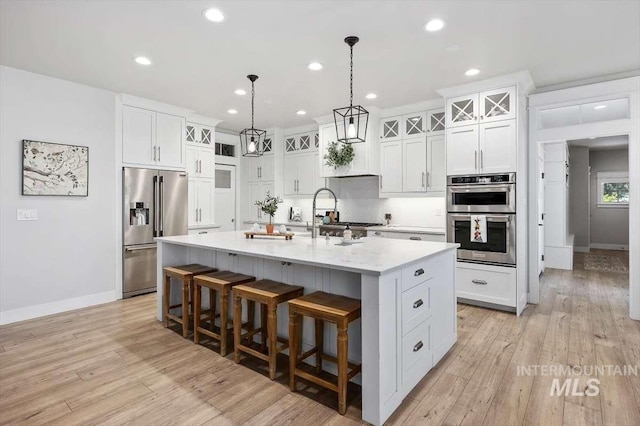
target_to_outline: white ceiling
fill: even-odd
[[[385,108],[436,98],[435,89],[527,69],[539,87],[640,69],[640,1],[579,2],[575,1],[346,1],[174,1],[128,0],[58,1],[0,0],[0,63],[6,65],[120,92],[127,93],[193,109],[198,113],[224,120],[220,127],[239,130],[250,125],[250,99],[233,94],[236,88],[248,88],[247,73],[259,74],[256,90],[256,125],[263,128],[273,126],[288,127],[312,123],[312,117],[328,114],[348,103],[348,48],[342,41],[346,35],[357,35],[362,39],[355,49],[355,102]],[[227,15],[226,22],[216,25],[203,19],[202,10],[215,6]],[[444,29],[436,34],[423,31],[424,24],[434,16],[447,21]],[[147,68],[133,63],[133,56],[147,55],[154,63]],[[320,72],[310,72],[306,66],[315,59],[326,65]],[[474,66],[482,71],[477,77],[464,77],[464,71]],[[378,94],[378,99],[368,102],[363,96],[370,91]],[[446,46],[460,45],[458,52],[446,52]],[[225,111],[233,107],[240,112],[233,117]],[[295,115],[300,108],[308,111],[306,116]]]
[[[592,139],[586,139],[572,140],[567,142],[571,146],[580,146],[587,147],[591,150],[604,150],[619,149],[628,147],[629,140],[627,135],[619,135],[615,136],[599,137]]]

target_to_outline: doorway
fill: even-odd
[[[231,165],[216,164],[215,169],[215,216],[217,224],[220,226],[219,232],[232,231],[236,231],[236,167]]]

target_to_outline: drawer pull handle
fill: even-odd
[[[424,304],[422,303],[424,303],[422,299],[419,299],[413,303],[413,309],[418,308]]]
[[[424,269],[421,268],[419,269],[414,272],[414,276],[419,276],[423,274],[424,274]]]
[[[419,341],[413,348],[413,352],[416,352],[420,350],[424,345],[422,341]]]
[[[410,240],[421,241],[422,239],[421,237],[413,236],[412,237],[411,235]]]
[[[486,285],[489,283],[485,282],[487,281],[474,279],[473,281],[472,279],[472,283],[480,285]]]

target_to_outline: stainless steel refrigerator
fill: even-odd
[[[156,244],[153,239],[160,236],[186,235],[188,231],[188,178],[185,172],[132,168],[123,168],[123,298],[156,291]]]

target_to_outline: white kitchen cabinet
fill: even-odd
[[[188,218],[188,226],[205,225],[214,225],[214,198],[215,188],[214,179],[200,178],[190,178],[188,184],[188,203],[189,207]]]
[[[445,130],[445,112],[442,108],[437,110],[433,110],[427,111],[426,119],[427,127],[427,134],[430,136],[441,134],[444,134]]]
[[[248,213],[246,219],[254,221],[261,220],[269,220],[269,217],[262,212],[259,207],[255,205],[255,202],[264,199],[268,192],[272,197],[274,194],[274,181],[269,181],[267,182],[251,182],[247,184],[247,197],[245,201],[246,209]]]
[[[266,181],[270,181],[274,180],[274,156],[272,155],[265,155],[258,157],[243,157],[242,161],[246,171],[247,181],[249,182]]]
[[[381,162],[380,191],[382,193],[395,193],[402,192],[403,186],[403,169],[402,165],[403,159],[402,141],[383,143],[380,148]]]
[[[304,133],[285,136],[285,155],[298,154],[308,153],[317,150],[318,146],[316,146],[315,139],[316,132],[308,132]]]
[[[478,126],[471,125],[469,126],[448,128],[446,136],[447,152],[446,158],[447,166],[447,175],[456,175],[473,174],[478,173],[478,141],[479,131]]]
[[[402,120],[403,125],[402,128],[402,139],[411,138],[419,136],[423,136],[426,132],[426,112],[418,112],[416,113],[403,115]]]
[[[468,95],[447,99],[446,104],[446,127],[449,128],[461,126],[465,126],[471,124],[477,124],[478,120],[478,102],[479,96],[476,92],[475,94]]]
[[[403,140],[403,184],[402,186],[403,192],[425,192],[427,185],[427,150],[425,137],[419,137],[413,139]]]
[[[207,147],[203,146],[201,147],[193,145],[187,145],[186,150],[186,165],[187,171],[190,177],[214,178],[215,168],[215,153],[213,147]]]
[[[516,172],[517,165],[516,134],[516,124],[515,120],[500,121],[480,124],[479,129],[479,167],[480,173],[495,173]]]
[[[313,195],[322,185],[321,180],[318,175],[319,162],[317,153],[310,153],[310,154],[290,156],[286,157],[284,161],[284,192],[285,196],[298,195]]]
[[[214,127],[190,122],[187,122],[186,125],[186,137],[185,137],[187,144],[199,144],[213,147],[215,144],[215,134]]]
[[[388,142],[397,141],[402,139],[402,128],[403,116],[396,116],[392,117],[383,118],[380,122],[380,127],[381,131],[380,136],[380,142]]]
[[[479,105],[480,123],[493,122],[503,120],[507,120],[516,118],[516,86],[506,88],[481,92],[479,95]]]
[[[444,192],[446,189],[446,146],[444,134],[434,136],[427,136],[427,192]]]
[[[135,107],[124,105],[122,112],[122,138],[123,163],[127,164],[181,168],[185,167],[184,139],[185,133],[185,118]]]
[[[369,231],[367,237],[389,238],[394,239],[399,239],[421,241],[446,242],[445,233],[437,234],[416,232],[382,231]]]

